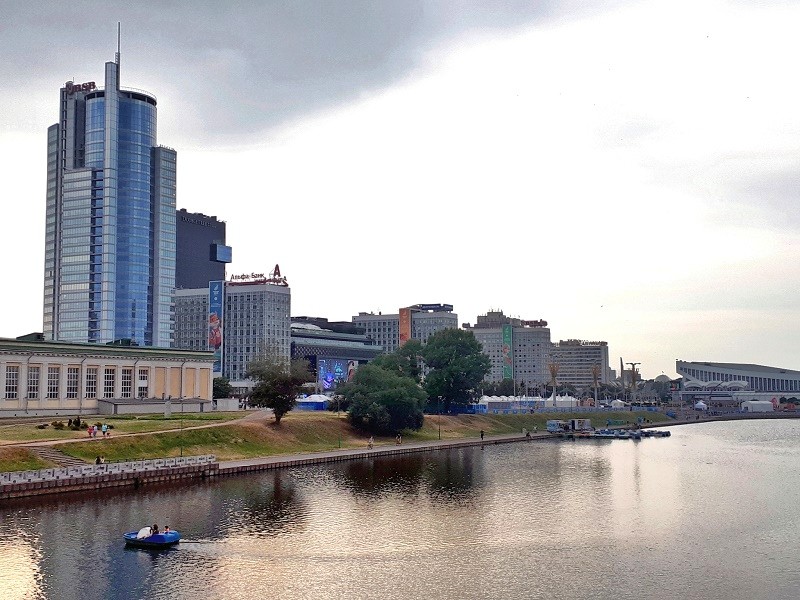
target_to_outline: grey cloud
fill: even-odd
[[[168,86],[183,105],[177,109],[209,124],[190,136],[212,142],[260,132],[308,113],[336,105],[392,84],[413,70],[426,50],[465,32],[474,36],[602,11],[619,1],[586,3],[579,0],[555,1],[416,0],[327,2],[308,0],[257,2],[93,2],[85,0],[22,3],[15,0],[0,0],[0,57],[0,75],[6,81],[38,81],[54,88],[73,75],[80,79],[83,70],[100,75],[103,62],[114,59],[116,20],[123,23],[123,85],[146,87],[157,94]]]

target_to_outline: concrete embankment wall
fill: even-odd
[[[76,469],[55,469],[32,472],[5,474],[0,484],[0,500],[72,492],[77,492],[124,487],[137,488],[158,483],[163,483],[198,480],[217,476],[219,464],[215,461],[192,461],[192,463],[175,466],[149,466],[145,468],[134,468],[126,469],[121,462],[108,466],[117,467],[110,471],[94,470],[91,465]],[[87,472],[77,472],[86,468]]]
[[[535,441],[550,440],[554,438],[546,434],[534,435],[529,439],[517,434],[516,435],[488,438],[484,440],[462,440],[451,442],[433,442],[402,445],[377,447],[373,449],[344,450],[292,456],[264,458],[223,462],[219,464],[218,475],[223,476],[251,472],[354,460],[366,458],[373,458],[470,447],[526,441]]]

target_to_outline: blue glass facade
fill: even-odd
[[[61,91],[60,123],[48,129],[48,181],[45,268],[44,331],[47,339],[104,343],[128,338],[141,345],[168,347],[172,344],[174,325],[176,151],[157,146],[157,117],[155,97],[139,92],[119,89],[119,63],[106,63],[104,89],[67,85]]]

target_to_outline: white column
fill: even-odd
[[[40,401],[38,405],[40,408],[46,406],[49,386],[49,377],[48,370],[51,363],[43,361],[40,368],[40,393],[39,395]]]
[[[25,399],[27,398],[28,378],[28,366],[27,362],[20,365],[20,370],[18,386],[18,397],[20,402],[19,406],[24,406]]]
[[[0,400],[4,400],[5,398],[6,371],[6,362],[1,360],[0,361]]]
[[[115,371],[114,382],[114,398],[117,399],[121,398],[121,372],[122,370],[120,365],[112,365]]]
[[[65,362],[59,366],[59,383],[58,404],[59,408],[63,408],[63,404],[66,398],[67,380],[68,367],[68,363]]]

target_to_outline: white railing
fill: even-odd
[[[0,485],[5,484],[25,483],[77,479],[115,473],[142,473],[167,468],[178,468],[188,466],[198,466],[215,463],[217,458],[213,455],[204,455],[186,457],[120,462],[60,468],[53,468],[30,471],[0,472]]]

